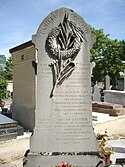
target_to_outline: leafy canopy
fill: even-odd
[[[9,57],[7,61],[6,60],[5,69],[5,73],[4,74],[7,81],[8,79],[8,81],[13,79],[13,68],[12,61],[12,57]]]
[[[12,63],[12,59],[10,56],[8,60],[4,61],[3,61],[5,57],[4,55],[0,55],[1,65],[2,63],[2,68],[0,68],[0,100],[4,99],[5,97],[6,99],[7,91],[7,81],[12,80],[13,76],[12,78],[13,74]]]
[[[94,61],[96,64],[95,68],[93,70],[93,75],[94,77],[92,79],[93,83],[96,83],[96,81],[104,81],[104,79],[107,73],[111,78],[111,83],[114,87],[116,84],[117,79],[120,77],[120,72],[124,72],[123,71],[125,67],[125,43],[124,39],[123,41],[116,40],[118,39],[113,40],[109,38],[109,34],[105,35],[102,29],[97,30],[93,28],[91,28],[92,34],[94,34],[96,38],[96,41],[91,50],[91,61]]]

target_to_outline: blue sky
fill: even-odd
[[[50,12],[62,7],[66,7],[71,9],[83,17],[85,21],[93,27],[97,29],[104,29],[104,33],[106,34],[110,34],[110,38],[113,39],[118,39],[120,40],[125,39],[125,0],[0,0],[0,54],[3,54],[7,56],[5,57],[10,57],[9,50],[9,49],[14,47],[27,41],[31,40],[31,36],[36,33],[38,27],[42,21]]]

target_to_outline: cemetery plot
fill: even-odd
[[[19,126],[17,122],[1,114],[0,115],[0,141],[11,139],[15,138],[19,135],[23,135],[24,130],[23,127]]]

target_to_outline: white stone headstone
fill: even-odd
[[[49,167],[65,162],[69,163],[75,166],[83,167],[94,167],[101,161],[97,154],[98,154],[98,147],[95,135],[93,131],[92,122],[91,95],[91,85],[89,51],[91,49],[94,39],[87,25],[83,19],[73,11],[66,8],[62,8],[53,12],[45,18],[38,28],[37,34],[33,36],[33,42],[38,50],[37,89],[36,111],[35,116],[35,125],[34,132],[30,140],[30,149],[25,166],[32,167]]]
[[[99,85],[98,87],[97,83],[94,87],[93,96],[93,101],[101,101],[101,97]]]
[[[105,89],[108,90],[110,89],[110,77],[111,76],[107,75],[105,77]]]

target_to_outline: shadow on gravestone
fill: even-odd
[[[37,96],[35,118],[35,125],[34,132],[30,140],[30,151],[28,151],[24,159],[24,167],[51,167],[64,162],[72,165],[76,167],[104,167],[103,161],[98,151],[98,144],[93,130],[92,123],[91,98],[91,84],[89,52],[95,40],[84,20],[72,10],[66,8],[62,8],[53,12],[46,17],[40,25],[37,32],[33,37],[32,40],[35,45],[38,52],[37,81]]]

